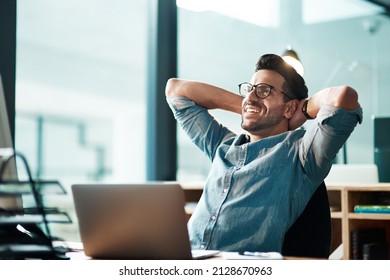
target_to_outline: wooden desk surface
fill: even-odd
[[[328,183],[326,186],[328,190],[358,190],[356,191],[362,190],[383,191],[390,191],[390,183]]]
[[[79,251],[77,252],[70,252],[66,254],[70,259],[71,260],[93,260],[93,259],[85,255],[83,251]],[[304,257],[284,256],[283,255],[283,260],[327,260],[325,259],[319,259]],[[216,256],[204,259],[205,260],[228,260],[228,259],[223,257],[223,255],[218,255]],[[258,260],[265,260],[260,258],[259,258]]]

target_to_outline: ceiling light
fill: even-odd
[[[283,52],[282,57],[285,61],[293,67],[297,72],[299,74],[303,77],[304,75],[304,68],[297,54],[291,47],[292,46],[288,46],[286,50]]]

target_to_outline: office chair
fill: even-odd
[[[286,256],[308,257],[317,258],[327,258],[329,257],[331,241],[331,220],[329,203],[327,191],[325,183],[323,181],[313,195],[302,213],[292,226],[289,229],[286,234],[282,248],[282,254]]]

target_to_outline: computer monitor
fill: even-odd
[[[379,182],[390,182],[390,117],[379,117],[373,116],[374,140],[374,161],[378,168]]]
[[[7,108],[5,100],[4,90],[2,82],[1,75],[0,76],[0,166],[4,163],[4,159],[12,153],[14,148],[9,123]],[[0,189],[0,208],[8,210],[20,210],[22,207],[22,202],[21,195],[10,195]],[[7,165],[5,171],[2,176],[2,179],[13,179],[17,178],[17,172],[15,160],[11,160]],[[1,188],[7,188],[4,184]]]

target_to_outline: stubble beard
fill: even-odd
[[[257,133],[276,126],[283,120],[284,116],[278,115],[268,115],[270,116],[265,116],[261,118],[256,122],[250,121],[252,122],[247,123],[245,122],[244,117],[242,117],[241,126],[241,128],[248,132],[252,134],[256,134]]]

